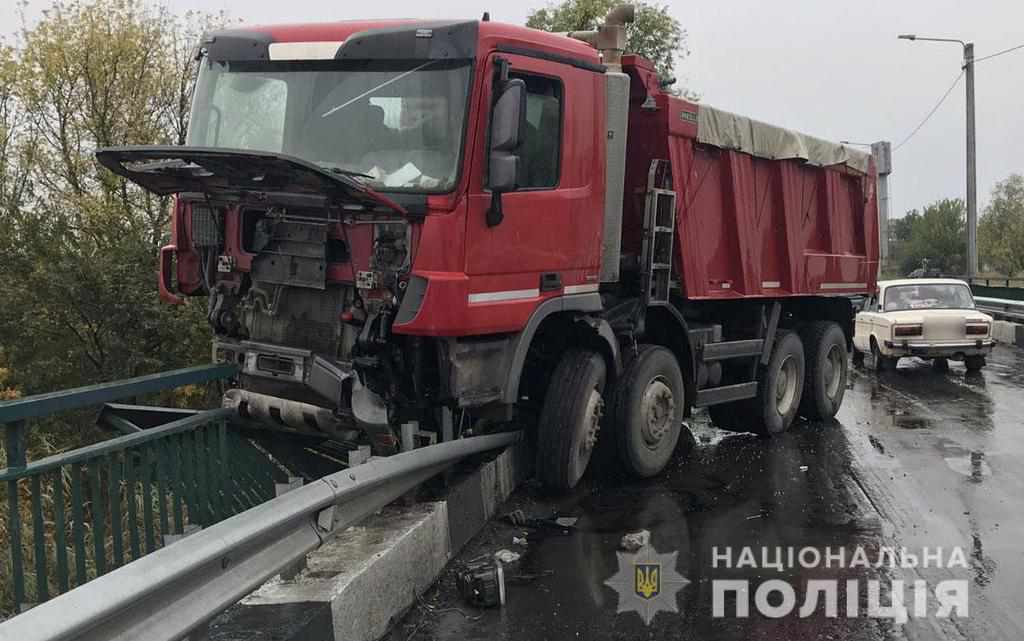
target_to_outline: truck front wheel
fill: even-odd
[[[827,321],[819,321],[806,324],[800,331],[806,355],[806,370],[800,410],[801,415],[812,420],[826,420],[834,417],[840,407],[845,392],[847,373],[847,359],[845,335],[837,323]]]
[[[606,380],[606,368],[603,358],[597,353],[579,349],[570,349],[561,358],[552,375],[539,419],[537,445],[537,476],[550,489],[567,490],[576,486],[586,469],[594,449],[604,410],[603,394]]]
[[[678,444],[685,406],[685,389],[680,368],[672,352],[661,346],[645,345],[627,367],[615,387],[612,419],[619,459],[629,473],[642,478],[654,476],[664,469]]]

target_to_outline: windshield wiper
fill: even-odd
[[[337,106],[330,109],[320,117],[325,118],[361,99],[368,96],[389,85],[415,72],[423,69],[429,65],[436,63],[439,60],[429,60],[421,65],[400,74],[390,79]]]
[[[344,169],[337,167],[326,165],[320,165],[325,169],[333,173],[347,176],[360,177],[375,180],[373,176],[363,173]]]

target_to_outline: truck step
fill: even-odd
[[[703,351],[703,360],[706,362],[745,357],[761,356],[764,345],[764,339],[750,339],[746,340],[729,341],[705,344]]]
[[[695,405],[701,407],[750,398],[754,397],[757,392],[757,382],[754,381],[745,383],[735,384],[700,390],[697,393]]]

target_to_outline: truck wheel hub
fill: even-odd
[[[604,402],[599,392],[595,389],[590,392],[587,404],[586,412],[584,416],[584,427],[583,438],[581,439],[578,451],[578,457],[581,462],[588,461],[597,440],[604,408]]]
[[[645,389],[641,405],[641,434],[646,444],[653,447],[658,445],[667,433],[671,430],[675,414],[675,404],[673,392],[664,379],[659,376],[652,380]]]
[[[838,345],[832,345],[829,350],[827,357],[827,364],[824,374],[824,378],[826,393],[828,398],[833,399],[837,395],[842,376],[842,368],[844,363],[845,355]]]
[[[777,379],[776,392],[777,410],[780,415],[786,415],[792,407],[796,394],[797,382],[797,364],[794,356],[787,356],[780,366]]]

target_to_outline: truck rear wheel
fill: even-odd
[[[646,344],[628,366],[616,385],[613,406],[614,428],[619,458],[628,473],[644,478],[653,476],[662,471],[673,454],[679,439],[685,406],[685,389],[681,371],[673,353],[664,347]]]
[[[757,396],[752,401],[753,414],[751,423],[752,431],[763,434],[775,434],[783,432],[790,427],[798,411],[802,397],[805,366],[804,348],[799,336],[792,331],[785,331],[777,334],[769,363],[760,372]]]
[[[800,406],[803,390],[805,364],[803,343],[795,332],[780,331],[777,335],[768,365],[760,368],[757,395],[753,398],[710,406],[708,412],[714,424],[721,429],[762,434],[776,434],[785,431],[792,423]]]
[[[601,356],[594,352],[578,349],[570,349],[561,358],[552,375],[539,418],[537,445],[537,476],[550,489],[566,490],[575,487],[585,471],[594,449],[604,409],[603,393],[606,379],[606,366]]]
[[[986,364],[986,359],[984,355],[972,355],[970,356],[966,356],[964,360],[966,368],[968,372],[979,372]]]
[[[803,342],[806,358],[806,370],[799,413],[810,420],[826,420],[834,417],[841,405],[845,393],[847,370],[846,337],[838,324],[828,321],[815,321],[804,326],[798,331]]]

